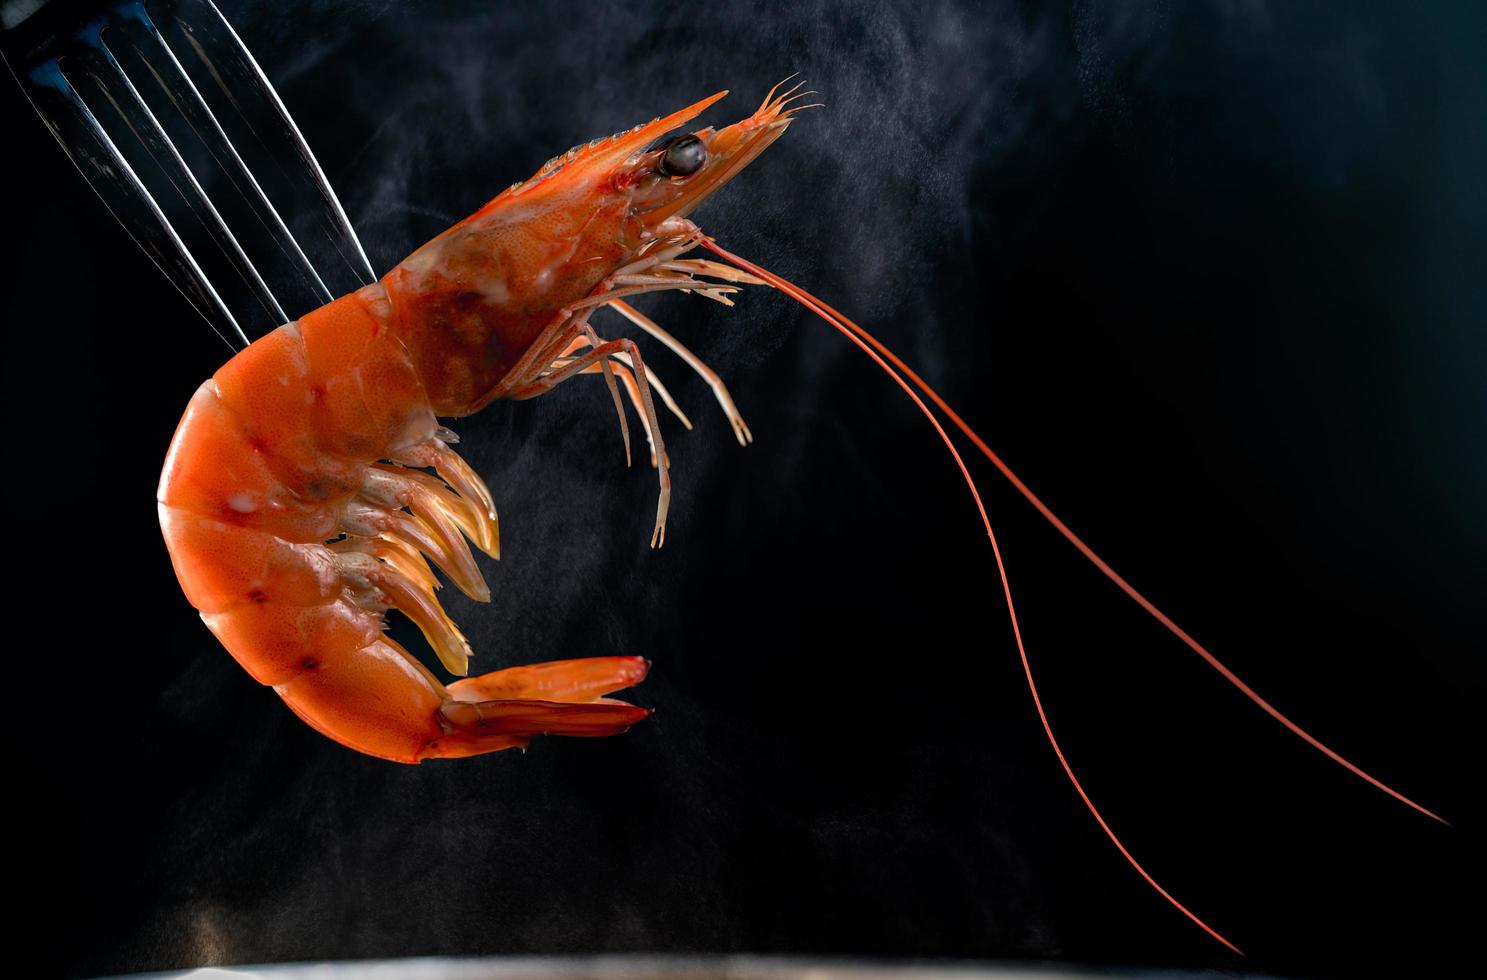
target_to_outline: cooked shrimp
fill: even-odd
[[[579,374],[602,374],[615,398],[628,455],[629,437],[616,376],[643,417],[660,487],[652,545],[663,543],[670,493],[669,466],[652,392],[679,414],[631,339],[605,340],[588,322],[606,304],[639,322],[708,377],[742,441],[750,437],[722,382],[673,338],[624,303],[625,296],[679,289],[720,300],[754,277],[718,263],[680,257],[703,240],[687,215],[783,134],[791,121],[790,94],[768,97],[754,114],[733,125],[660,140],[724,96],[720,93],[664,118],[571,149],[413,253],[379,281],[286,324],[237,354],[197,390],[172,440],[157,494],[162,528],[179,581],[206,623],[243,667],[318,731],[361,752],[402,762],[480,754],[525,745],[534,734],[597,736],[622,732],[649,711],[605,696],[641,681],[648,665],[639,657],[606,657],[511,668],[445,685],[384,632],[386,611],[397,608],[417,624],[447,671],[464,678],[473,652],[437,600],[431,562],[464,593],[483,602],[491,596],[467,543],[498,558],[499,531],[492,493],[453,450],[453,434],[438,419],[470,416],[495,400],[536,398]]]

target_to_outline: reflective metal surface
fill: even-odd
[[[591,957],[425,958],[211,968],[174,972],[130,975],[136,980],[392,980],[911,980],[1070,980],[1099,977],[1158,978],[1162,980],[1241,975],[1229,973],[1130,968],[1112,969],[1084,969],[1062,965],[963,963],[873,963],[862,961],[749,956],[599,956]]]

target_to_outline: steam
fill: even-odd
[[[805,113],[790,133],[694,217],[722,242],[838,300],[881,329],[934,381],[941,380],[957,328],[944,314],[943,281],[975,276],[964,246],[972,239],[972,189],[1009,153],[1021,153],[1033,112],[1022,92],[1045,66],[1050,29],[1005,7],[976,13],[950,4],[843,6],[821,3],[764,11],[633,4],[589,6],[575,23],[531,4],[379,5],[255,23],[251,7],[237,12],[244,35],[269,34],[260,56],[315,143],[379,271],[569,146],[651,118],[724,87],[733,91],[704,121],[725,124],[749,114],[772,83],[798,71],[827,107]],[[493,608],[453,608],[479,648],[555,649],[551,630],[523,620],[522,610],[540,610],[543,622],[566,617],[608,568],[631,567],[640,554],[647,477],[618,467],[619,443],[601,386],[580,378],[540,403],[501,407],[459,425],[465,449],[502,501],[507,547]],[[803,314],[762,290],[752,290],[732,312],[682,297],[647,303],[646,309],[718,368],[757,413],[763,401],[784,399],[803,424],[772,427],[752,492],[787,493],[779,475],[796,469],[831,410],[819,400],[847,351],[813,327],[784,364],[778,352],[800,329]],[[653,369],[676,388],[700,428],[687,434],[666,420],[678,487],[673,515],[673,546],[685,544],[695,492],[722,454],[738,452],[684,367],[659,348],[650,356]],[[654,607],[592,610],[594,618],[612,623],[616,648],[644,646],[644,623],[665,609],[659,594]],[[600,332],[627,332],[618,318],[600,317]]]
[[[642,464],[627,472],[604,385],[582,377],[535,401],[500,405],[458,424],[460,451],[491,487],[501,513],[503,560],[485,568],[495,598],[486,606],[446,594],[447,608],[471,640],[479,671],[539,660],[627,653],[657,656],[659,668],[635,699],[661,708],[642,736],[535,750],[564,758],[562,771],[533,764],[400,767],[355,757],[326,740],[315,757],[285,763],[287,731],[301,724],[278,704],[261,703],[264,736],[235,749],[247,772],[281,772],[288,787],[245,816],[223,815],[223,786],[204,782],[173,818],[234,833],[230,844],[189,835],[171,845],[166,865],[210,896],[244,882],[246,907],[232,910],[243,937],[270,936],[248,958],[319,956],[326,947],[373,954],[590,948],[677,948],[690,924],[713,929],[735,912],[729,888],[695,889],[738,868],[729,844],[749,832],[733,815],[748,814],[775,827],[814,820],[806,836],[879,891],[893,889],[892,873],[850,856],[865,841],[925,843],[977,835],[979,816],[952,809],[945,827],[873,822],[840,807],[815,815],[750,795],[752,766],[771,767],[790,785],[810,782],[809,763],[780,755],[781,740],[737,722],[718,689],[701,692],[686,680],[705,665],[713,681],[729,670],[676,634],[677,606],[736,558],[719,544],[774,533],[757,515],[829,508],[829,491],[797,483],[824,439],[839,440],[865,462],[850,480],[872,480],[875,427],[920,424],[885,391],[877,419],[844,419],[837,398],[857,386],[877,384],[849,348],[781,296],[752,288],[732,311],[686,296],[637,304],[721,372],[757,438],[742,451],[702,383],[658,345],[640,342],[697,427],[688,433],[663,416],[675,487],[666,549],[647,548],[656,484]],[[961,367],[987,322],[989,269],[1032,232],[989,217],[982,200],[1065,151],[1091,117],[1117,130],[1130,124],[1123,93],[1174,40],[1161,12],[1077,5],[1072,24],[1010,4],[604,4],[600,5],[323,3],[290,13],[247,3],[223,5],[315,147],[379,273],[566,147],[648,120],[725,87],[734,93],[703,121],[727,123],[749,114],[773,82],[798,71],[825,101],[693,217],[725,246],[809,287],[871,328],[950,398],[977,380]],[[631,875],[594,898],[580,885],[621,808],[660,806],[695,839],[643,843],[644,853],[601,856]],[[980,834],[978,860],[1002,868],[1032,925],[992,936],[1001,952],[1048,953],[1047,909],[1013,843],[1001,829]],[[231,664],[185,680],[171,710],[205,718]],[[742,691],[778,686],[781,664],[762,649],[759,662],[733,666]],[[396,879],[408,914],[390,923],[364,892]],[[677,909],[679,927],[646,919],[626,897],[643,893],[648,908]],[[955,884],[968,909],[985,900],[977,873]],[[211,929],[159,921],[156,941]],[[969,778],[991,786],[1007,775],[984,761]],[[594,322],[609,336],[633,333],[614,315]],[[258,902],[266,893],[307,916],[292,917]],[[464,929],[472,909],[489,918],[488,931]],[[769,617],[768,609],[737,608],[740,620]]]

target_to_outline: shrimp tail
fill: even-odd
[[[639,657],[601,657],[547,662],[509,668],[456,682],[447,688],[451,699],[439,708],[440,720],[448,732],[423,748],[422,758],[459,758],[526,745],[531,736],[541,734],[592,737],[620,734],[652,713],[648,709],[604,696],[639,683],[649,670],[649,661]]]

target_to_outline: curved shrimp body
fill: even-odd
[[[497,398],[531,398],[580,373],[603,373],[618,403],[617,373],[644,415],[662,488],[653,543],[659,543],[668,496],[667,465],[644,364],[632,341],[601,341],[587,319],[607,303],[649,324],[619,297],[678,287],[718,298],[735,288],[695,277],[757,280],[676,257],[702,240],[685,214],[783,131],[788,117],[771,98],[743,123],[689,136],[686,174],[665,162],[682,156],[646,146],[722,96],[716,96],[673,115],[573,150],[417,251],[382,279],[268,334],[236,355],[197,390],[173,438],[157,494],[162,529],[179,581],[210,629],[253,678],[275,690],[312,728],[363,753],[403,762],[480,754],[523,745],[536,733],[596,736],[619,733],[650,712],[604,696],[642,680],[648,664],[639,657],[605,657],[516,667],[446,685],[384,633],[386,611],[398,608],[418,625],[446,670],[466,676],[471,648],[436,600],[433,564],[462,591],[481,602],[491,598],[467,542],[498,558],[498,526],[491,493],[449,446],[455,437],[436,418],[468,415]],[[697,145],[712,157],[695,167]]]
[[[482,484],[446,446],[411,360],[386,321],[388,306],[374,285],[268,334],[232,359],[195,393],[172,443],[158,493],[161,524],[179,579],[209,628],[253,677],[273,689],[315,729],[361,752],[398,761],[476,754],[522,745],[536,732],[594,735],[614,734],[648,714],[643,708],[593,699],[643,678],[646,662],[632,656],[568,662],[501,672],[446,687],[384,632],[383,611],[400,607],[424,629],[445,666],[464,674],[470,648],[433,597],[434,578],[420,554],[426,554],[473,598],[490,597],[461,533],[493,556],[498,552],[497,521]],[[435,468],[468,497],[420,472],[381,462],[382,458]]]

